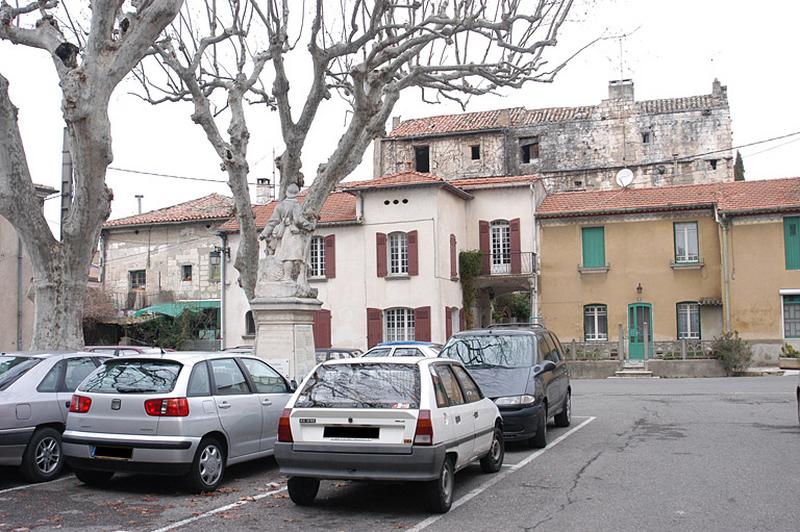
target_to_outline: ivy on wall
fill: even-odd
[[[474,285],[474,281],[482,272],[482,263],[483,253],[478,250],[470,250],[466,251],[461,251],[459,255],[459,273],[462,286],[463,300],[463,304],[466,328],[470,329],[474,327],[474,317],[472,312],[477,298],[477,290]]]

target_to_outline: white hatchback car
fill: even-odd
[[[446,359],[407,357],[363,358],[332,360],[319,365],[304,381],[288,402],[279,421],[275,456],[282,473],[289,476],[288,489],[291,498],[297,505],[310,505],[316,497],[321,479],[400,481],[423,481],[431,509],[437,512],[447,512],[453,501],[454,473],[478,459],[484,472],[491,473],[500,471],[504,456],[502,420],[496,405],[482,394],[481,390],[460,362]]]
[[[403,342],[386,342],[380,343],[375,346],[362,355],[362,357],[396,357],[400,356],[409,357],[438,357],[443,345],[429,342],[413,341],[405,341]]]

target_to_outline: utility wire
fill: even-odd
[[[109,166],[108,169],[120,172],[168,178],[183,180],[228,184],[228,180],[209,178],[193,177],[153,172]],[[252,182],[248,182],[248,185],[255,185],[258,183]]]

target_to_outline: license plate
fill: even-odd
[[[129,447],[101,446],[91,446],[90,449],[92,457],[97,459],[110,460],[132,460],[132,453],[133,449]]]

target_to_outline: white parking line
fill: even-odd
[[[284,492],[288,489],[285,487],[279,489],[249,497],[238,501],[209,511],[171,524],[161,528],[151,531],[154,532],[164,532],[178,528],[205,518],[231,509],[240,507],[278,493]]]
[[[69,479],[74,478],[71,474],[48,482],[27,484],[1,490],[0,491],[0,495],[6,493],[24,489],[31,487],[40,486],[45,486],[54,483]]]
[[[577,426],[548,443],[547,447],[534,452],[523,460],[513,465],[508,469],[491,477],[488,481],[453,502],[451,507],[451,511],[459,507],[483,492],[487,489],[505,478],[512,473],[525,466],[562,441],[597,418],[592,416]],[[433,516],[422,521],[413,527],[406,530],[406,532],[417,532],[433,524],[447,514],[442,514]]]

